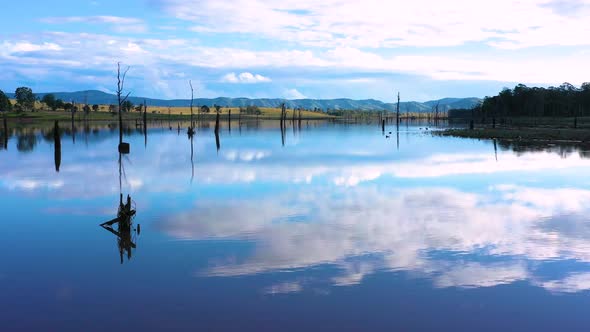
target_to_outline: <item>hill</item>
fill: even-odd
[[[245,107],[251,105],[262,107],[278,107],[284,102],[288,108],[320,109],[325,110],[358,110],[393,111],[397,108],[395,103],[385,103],[381,101],[372,99],[363,100],[341,99],[305,99],[287,100],[278,98],[266,99],[232,98],[221,97],[212,99],[196,98],[193,105],[206,105],[211,106],[215,104],[230,107]],[[478,98],[446,98],[438,100],[428,101],[423,103],[411,101],[400,103],[400,112],[426,112],[431,111],[439,103],[439,110],[444,111],[454,108],[470,108],[482,101]],[[95,90],[68,92],[52,92],[57,98],[69,102],[93,104],[117,104],[117,99],[115,95]],[[130,96],[129,100],[136,105],[146,101],[148,106],[175,107],[186,107],[190,105],[190,99],[165,100]],[[36,96],[40,98],[49,93],[37,93]],[[14,94],[8,94],[9,98],[14,98]]]

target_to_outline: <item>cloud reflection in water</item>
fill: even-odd
[[[330,195],[319,189],[305,193],[295,193],[255,200],[232,201],[227,203],[200,201],[189,211],[163,220],[158,227],[175,238],[187,240],[218,239],[246,240],[255,242],[255,248],[241,259],[212,266],[196,273],[201,276],[235,276],[305,269],[326,264],[338,267],[341,273],[331,277],[331,284],[341,286],[358,284],[368,275],[384,270],[403,271],[431,279],[435,287],[488,287],[525,280],[549,290],[570,292],[590,288],[587,275],[572,271],[561,280],[551,280],[537,273],[536,266],[546,261],[567,260],[590,263],[590,232],[572,232],[569,228],[590,230],[582,217],[588,210],[589,190],[565,188],[553,190],[507,185],[500,185],[478,194],[443,188],[385,189],[374,187],[360,187],[336,190]],[[304,215],[303,221],[289,222],[288,215]]]

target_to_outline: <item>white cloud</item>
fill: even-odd
[[[24,53],[28,52],[49,51],[61,51],[62,47],[55,43],[46,42],[40,43],[32,43],[27,41],[15,42],[6,42],[6,41],[2,43],[2,48],[4,52],[0,54]]]
[[[115,36],[84,33],[62,34],[37,31],[29,35],[4,35],[4,44],[11,46],[22,44],[40,45],[40,49],[24,49],[29,53],[53,51],[55,55],[38,54],[26,56],[18,53],[19,47],[0,49],[0,60],[11,61],[4,66],[11,69],[13,77],[23,76],[22,81],[39,79],[38,73],[52,66],[58,69],[42,77],[46,80],[68,81],[74,69],[103,69],[105,63],[122,60],[134,66],[189,66],[194,73],[205,68],[217,70],[208,82],[219,81],[226,83],[255,83],[277,81],[274,69],[296,69],[296,74],[291,74],[298,82],[307,79],[317,82],[323,78],[316,71],[356,73],[360,77],[366,74],[390,75],[399,73],[452,81],[475,80],[540,84],[559,84],[566,81],[579,85],[590,77],[590,69],[587,65],[590,27],[586,19],[590,13],[590,1],[508,0],[473,2],[454,0],[440,2],[420,0],[410,2],[373,0],[362,2],[350,0],[331,0],[323,1],[301,0],[271,1],[155,0],[167,14],[177,18],[154,23],[158,28],[151,37],[133,38],[149,32],[147,19],[111,15],[48,17],[40,20],[51,25],[74,23],[77,29],[85,29],[87,24],[98,24],[116,32]],[[340,79],[338,83],[352,83],[368,97],[375,97],[374,81]],[[131,57],[125,47],[130,44],[138,45],[144,52]],[[174,82],[166,82],[161,85],[174,92]],[[274,93],[278,94],[287,87],[279,86]],[[49,51],[43,43],[57,46]],[[210,43],[208,36],[223,42]],[[23,67],[34,73],[25,76]],[[191,25],[193,33],[182,28]],[[320,89],[331,89],[325,83]],[[254,73],[263,70],[266,76]],[[265,42],[274,47],[265,48]],[[173,79],[161,77],[164,82]],[[252,17],[265,17],[254,21]]]
[[[259,74],[253,74],[248,72],[244,72],[237,75],[233,72],[227,74],[222,77],[221,81],[227,83],[257,83],[270,82],[271,80],[270,78],[263,76]]]
[[[178,18],[196,23],[195,31],[234,33],[249,33],[311,46],[332,47],[354,47],[437,46],[455,46],[475,41],[486,42],[495,47],[521,47],[551,45],[589,45],[586,36],[590,31],[584,12],[588,12],[588,0],[576,1],[576,8],[567,8],[570,3],[542,0],[469,2],[461,0],[439,1],[419,0],[410,2],[371,0],[360,2],[352,0],[330,0],[321,2],[310,0],[290,0],[278,2],[272,0],[244,1],[159,0],[165,10]],[[263,20],[252,20],[251,17],[263,17]],[[573,12],[579,15],[567,15]]]
[[[287,99],[303,99],[307,98],[306,96],[297,90],[298,89],[292,88],[294,89],[286,89],[283,94],[283,97]]]
[[[17,66],[35,68],[52,65],[64,71],[80,68],[101,69],[118,61],[122,61],[134,67],[157,68],[172,66],[182,66],[192,68],[210,68],[220,70],[227,68],[264,68],[268,70],[285,68],[289,69],[296,68],[303,74],[313,75],[317,70],[379,73],[383,74],[402,73],[431,77],[436,80],[477,80],[556,84],[566,81],[579,85],[590,77],[590,67],[586,66],[587,56],[584,52],[537,57],[533,59],[506,55],[466,55],[460,52],[442,55],[383,55],[373,51],[364,51],[351,47],[341,47],[330,49],[295,49],[267,51],[225,47],[221,48],[202,45],[195,39],[151,39],[83,33],[60,33],[52,32],[0,42],[4,46],[0,50],[0,60],[9,61]],[[240,73],[232,72],[220,78],[223,83],[257,83],[270,82],[271,78],[244,70]],[[295,89],[288,89],[283,95],[289,98],[303,98]],[[45,52],[42,57],[33,52]],[[61,77],[56,73],[52,74],[56,77]],[[545,66],[548,61],[552,66]]]

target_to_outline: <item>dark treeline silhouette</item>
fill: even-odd
[[[546,88],[538,87],[528,87],[522,84],[517,85],[514,89],[505,88],[496,96],[485,98],[480,106],[473,109],[474,116],[497,117],[520,116],[540,117],[544,116],[551,117],[567,117],[590,116],[590,83],[583,83],[579,89],[570,83],[564,83],[557,87],[550,87]],[[461,113],[459,110],[452,110],[449,117],[453,117]]]

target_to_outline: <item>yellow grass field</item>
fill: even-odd
[[[173,107],[151,106],[148,105],[148,114],[156,113],[165,115],[169,114],[174,115],[190,115],[190,107]],[[281,108],[260,108],[261,114],[259,116],[264,117],[280,118]],[[306,111],[302,111],[301,114],[303,118],[326,118],[331,116],[322,113]],[[231,109],[232,116],[238,116],[239,111],[239,107],[234,107],[230,108],[221,108],[221,114],[228,114]],[[35,108],[41,110],[48,110],[48,108],[45,104],[38,102],[35,103]],[[99,112],[109,112],[109,105],[99,105]],[[293,110],[287,110],[287,118],[291,119],[293,115]],[[194,116],[198,114],[200,107],[195,106],[193,108]],[[209,114],[215,114],[215,111],[212,107]],[[139,113],[134,110],[129,113]],[[243,113],[242,112],[243,117],[247,115]],[[248,115],[252,117],[256,115]],[[80,108],[80,105],[75,105]],[[296,116],[298,116],[297,112]]]
[[[173,116],[177,116],[181,115],[185,117],[190,115],[190,107],[173,107],[151,106],[147,105],[148,114],[157,114],[160,116],[165,116],[169,114]],[[281,110],[280,108],[267,108],[261,107],[259,109],[261,113],[258,117],[276,119],[280,118]],[[305,111],[301,111],[302,118],[309,119],[315,119],[330,118],[334,117],[324,113]],[[239,107],[233,107],[231,108],[222,108],[220,113],[226,117],[231,109],[232,118],[237,118],[239,115]],[[43,103],[36,101],[35,104],[35,110],[40,111],[49,115],[53,112]],[[109,112],[109,105],[104,105],[99,105],[98,113],[105,113]],[[294,111],[291,109],[287,109],[287,119],[292,119]],[[199,116],[200,107],[193,107],[194,116]],[[139,116],[139,112],[134,109],[130,112],[125,114],[132,116],[135,115]],[[254,114],[247,114],[244,112],[241,116],[253,118],[257,116]],[[207,116],[214,116],[216,111],[212,108],[211,109]],[[79,110],[82,108],[83,104],[76,104]],[[295,116],[299,117],[299,113],[297,110]],[[10,101],[15,104],[15,99]],[[63,110],[57,110],[61,113],[63,113]],[[97,112],[91,111],[91,114]]]
[[[190,107],[153,107],[148,106],[148,113],[156,112],[160,114],[167,114],[170,110],[170,114],[175,115],[190,115]],[[279,108],[260,108],[261,113],[260,116],[263,117],[280,117],[281,109]],[[303,118],[324,118],[328,117],[326,114],[314,112],[306,111],[301,112]],[[232,116],[238,116],[239,108],[235,107],[231,108],[221,108],[221,114],[228,114],[231,109]],[[288,119],[292,118],[293,114],[293,110],[287,110],[287,117]],[[194,106],[193,111],[196,116],[200,108]],[[213,110],[212,108],[209,114],[215,114],[214,108]],[[245,116],[245,113],[241,114]],[[298,113],[295,115],[298,116]]]

